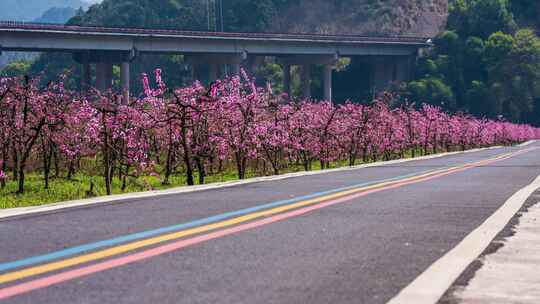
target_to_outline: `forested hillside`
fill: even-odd
[[[515,121],[524,121],[540,124],[540,39],[537,35],[539,22],[540,2],[520,0],[455,0],[450,7],[447,29],[434,39],[434,47],[427,56],[421,59],[418,71],[418,80],[408,85],[406,91],[412,95],[411,99],[424,101],[456,111],[465,111],[479,116],[498,117]]]
[[[410,34],[432,36],[436,34],[444,24],[448,7],[448,0],[375,0],[342,0],[338,1],[318,0],[226,0],[224,4],[225,30],[230,31],[257,31],[326,33],[359,34]],[[214,27],[214,16],[212,0],[207,8],[207,1],[195,0],[165,0],[157,2],[150,0],[105,0],[99,5],[93,6],[78,22],[85,24],[120,26],[170,27],[185,29],[203,30]]]

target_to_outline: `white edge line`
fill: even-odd
[[[540,188],[540,175],[532,183],[518,191],[505,202],[502,207],[489,217],[486,221],[473,231],[455,247],[445,255],[434,263],[411,283],[397,294],[394,298],[390,300],[387,304],[436,304],[444,294],[461,274],[475,259],[479,257],[495,238],[504,228],[521,208],[533,192]]]
[[[95,205],[102,203],[108,203],[132,199],[150,198],[159,196],[194,192],[231,187],[240,185],[270,181],[274,181],[297,177],[325,174],[337,172],[355,170],[365,168],[389,165],[414,161],[432,159],[459,154],[470,153],[501,148],[503,146],[496,146],[485,148],[473,149],[465,151],[449,152],[413,158],[395,160],[383,162],[378,162],[348,167],[315,171],[290,173],[277,176],[272,176],[258,177],[244,180],[216,183],[205,185],[192,186],[190,187],[186,186],[162,190],[130,193],[93,198],[54,203],[40,206],[15,208],[0,210],[0,219],[5,219],[10,217],[62,210],[70,208],[83,207]]]
[[[534,143],[535,142],[537,141],[535,140],[532,140],[525,142],[521,144],[517,145],[517,147],[524,147]]]

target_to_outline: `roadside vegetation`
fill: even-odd
[[[382,160],[387,160],[454,150],[463,150],[494,145],[509,145],[540,137],[539,129],[500,120],[478,119],[463,113],[452,114],[432,105],[408,104],[392,108],[394,97],[385,93],[368,105],[350,102],[339,105],[324,101],[294,100],[283,94],[274,94],[271,86],[259,87],[245,73],[218,81],[205,88],[199,81],[188,87],[171,89],[163,82],[160,70],[156,70],[152,83],[147,75],[143,76],[144,95],[128,100],[112,91],[105,92],[93,91],[82,94],[66,89],[63,83],[64,77],[42,89],[37,78],[19,77],[0,79],[0,208],[40,204],[55,201],[207,183],[303,170],[307,171]]]
[[[506,0],[456,0],[451,2],[447,28],[433,40],[434,46],[420,61],[417,72],[418,79],[408,84],[404,92],[414,100],[420,100],[454,111],[466,111],[474,115],[495,118],[503,115],[507,120],[540,124],[540,39],[537,35],[540,30],[540,1]]]

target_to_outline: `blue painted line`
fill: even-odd
[[[0,272],[11,270],[17,268],[36,264],[71,256],[81,253],[128,242],[147,238],[161,234],[178,231],[199,226],[213,223],[227,219],[259,211],[293,203],[304,200],[348,190],[355,188],[368,186],[380,183],[398,180],[435,171],[440,169],[433,169],[400,176],[392,178],[364,183],[311,194],[302,196],[292,199],[282,200],[270,203],[213,216],[185,223],[141,232],[127,235],[115,238],[77,246],[54,252],[0,264]]]

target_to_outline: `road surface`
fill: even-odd
[[[382,166],[240,185],[235,187],[125,201],[0,220],[0,303],[337,303],[386,303],[496,211],[517,191],[532,182],[540,173],[540,144],[535,143],[526,147],[501,148]]]

